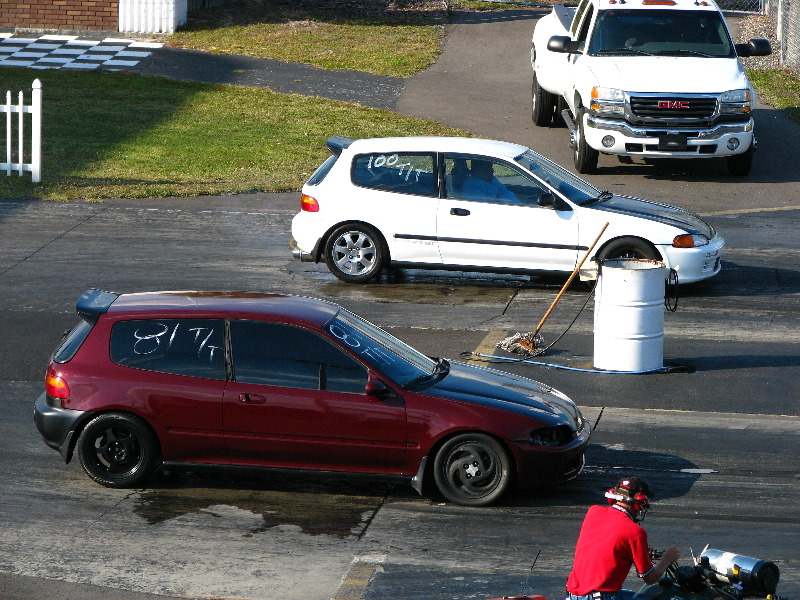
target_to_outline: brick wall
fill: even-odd
[[[41,30],[79,30],[118,31],[118,0],[0,0],[0,28],[11,28]]]

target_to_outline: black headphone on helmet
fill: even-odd
[[[605,494],[609,504],[614,504],[620,502],[630,505],[633,513],[632,516],[637,521],[643,520],[650,507],[650,501],[653,495],[646,481],[637,477],[628,477],[620,479],[615,487],[608,490]]]

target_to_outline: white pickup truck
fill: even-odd
[[[533,68],[532,115],[535,125],[544,126],[563,118],[570,130],[576,170],[589,174],[597,168],[599,153],[650,158],[699,158],[726,157],[730,173],[741,176],[749,174],[756,143],[751,112],[755,105],[755,92],[739,60],[739,56],[762,56],[772,53],[768,40],[751,40],[745,44],[734,44],[723,16],[713,0],[582,0],[575,6],[559,4],[536,24],[532,38],[531,63]]]

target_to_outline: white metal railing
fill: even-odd
[[[18,104],[12,104],[12,91],[7,91],[5,104],[0,106],[0,112],[6,113],[6,161],[0,164],[0,170],[5,170],[7,176],[11,175],[12,171],[17,171],[20,177],[27,171],[31,172],[32,182],[37,183],[41,180],[41,137],[42,115],[42,85],[39,79],[35,79],[32,84],[31,105],[25,105],[22,90],[18,96]],[[30,162],[26,164],[24,143],[25,121],[24,117],[26,113],[31,115],[30,148],[29,152]],[[13,112],[18,114],[17,135],[18,143],[15,163],[13,151]]]

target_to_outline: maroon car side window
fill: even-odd
[[[314,332],[298,327],[284,324],[242,320],[235,320],[230,322],[234,380],[238,382],[287,387],[364,394],[368,376],[366,369],[322,336]]]
[[[110,354],[112,360],[119,365],[165,373],[221,380],[226,380],[224,342],[224,321],[220,319],[150,319],[144,320],[119,321],[112,328]]]

